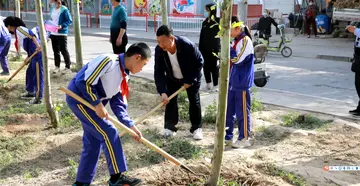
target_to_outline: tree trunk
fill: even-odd
[[[226,119],[227,104],[228,88],[228,83],[230,60],[230,35],[232,11],[232,0],[224,0],[221,6],[220,4],[222,14],[220,24],[221,28],[220,29],[219,36],[221,36],[221,44],[220,65],[220,85],[219,90],[218,105],[216,127],[216,134],[215,139],[214,152],[212,160],[212,167],[210,176],[206,184],[210,186],[215,186],[218,184],[219,176],[220,176],[222,160],[224,148],[225,127]]]
[[[52,103],[51,95],[50,76],[48,65],[47,46],[46,31],[45,33],[44,23],[41,4],[41,0],[35,0],[35,3],[37,22],[40,32],[41,47],[42,59],[44,71],[44,97],[46,109],[49,115],[51,122],[51,124],[55,129],[58,125],[58,118],[54,107]]]
[[[74,19],[74,34],[75,40],[76,58],[76,71],[79,71],[83,66],[82,46],[82,38],[81,33],[80,16],[79,5],[80,1],[79,0],[75,0],[73,5]]]
[[[16,11],[15,12],[15,16],[21,18],[21,9],[20,0],[15,0],[15,7]],[[18,42],[18,47],[17,45],[18,51],[17,49],[16,59],[19,60],[21,59],[21,49],[20,42]]]
[[[162,25],[168,25],[168,19],[167,4],[167,0],[160,0],[161,2],[161,11],[162,21]]]

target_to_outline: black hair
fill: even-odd
[[[9,16],[7,17],[3,20],[5,27],[12,26],[17,27],[21,26],[26,27],[25,23],[22,21],[23,20],[19,18],[14,16]]]
[[[120,3],[120,0],[115,0],[115,1]]]
[[[231,21],[231,23],[238,22],[239,22],[239,20],[237,16],[232,16]]]
[[[61,3],[62,5],[67,7],[67,1],[66,0],[62,0]]]
[[[209,12],[210,16],[216,16],[216,8],[217,8],[215,3],[208,3],[210,4],[206,4],[205,7]],[[212,7],[215,6],[215,9],[211,10],[211,6]]]
[[[168,36],[168,37],[172,35],[173,35],[173,30],[170,26],[166,25],[164,25],[160,26],[157,30],[156,34],[159,38],[159,36]]]
[[[135,56],[133,55],[139,54],[141,55],[141,59],[147,59],[151,58],[152,53],[151,50],[147,44],[142,42],[138,42],[133,44],[126,50],[125,55],[127,57]]]
[[[247,26],[243,27],[245,28],[241,28],[243,32],[245,32],[246,35],[251,39],[252,39],[251,33],[249,27]],[[231,21],[231,23],[240,22],[239,18],[236,16],[232,16]]]

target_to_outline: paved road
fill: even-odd
[[[266,59],[268,67],[268,72],[271,77],[269,82],[265,88],[261,88],[258,95],[264,102],[268,103],[281,105],[298,109],[302,109],[314,111],[325,112],[331,114],[343,116],[348,116],[347,111],[355,106],[358,100],[353,84],[354,75],[350,70],[350,63],[336,61],[317,59],[313,56],[303,55],[302,58],[300,54],[306,54],[307,47],[303,44],[293,45],[300,57],[296,57],[284,58],[278,54],[270,54]],[[112,52],[110,43],[107,38],[91,36],[82,36],[84,64],[99,54]],[[153,74],[154,60],[152,59],[139,75],[153,80]],[[74,40],[73,36],[69,36],[68,41],[72,61],[75,61],[75,53]],[[211,103],[213,99],[217,97],[216,95],[204,96],[205,103]],[[157,43],[148,42],[153,52]],[[49,44],[49,56],[52,60],[52,52],[51,47]],[[317,46],[323,48],[327,46]],[[346,43],[342,45],[346,46]]]

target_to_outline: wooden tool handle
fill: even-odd
[[[146,139],[142,137],[140,141],[144,144],[149,147],[155,151],[159,153],[170,161],[174,163],[179,166],[183,165],[182,164],[181,162],[163,150],[152,143]],[[63,87],[59,88],[59,89],[86,106],[95,111],[95,107],[93,106],[85,100],[71,91]],[[133,136],[137,136],[137,134],[132,130],[126,126],[121,123],[111,116],[109,116],[109,120],[116,126],[121,129],[126,131],[128,133]]]
[[[145,115],[139,119],[135,121],[135,125],[139,124],[143,121],[148,117],[153,114],[156,110],[160,109],[164,104],[163,102],[161,103]],[[170,100],[180,93],[181,91],[185,90],[185,88],[183,85],[182,87],[170,96],[169,99]],[[119,136],[121,137],[125,135],[126,133],[126,131],[122,131]]]
[[[134,122],[137,124],[139,124],[140,123],[148,117],[153,114],[153,113],[164,105],[163,101],[162,103],[161,103],[145,115],[139,119]],[[185,90],[185,88],[183,85],[181,88],[171,95],[168,99],[170,100],[180,93],[181,91]]]
[[[28,60],[24,62],[11,76],[6,83],[7,83],[13,79],[19,72],[20,70],[21,72],[22,68],[28,64],[29,64],[30,60],[39,52],[41,51],[36,51],[27,59]]]

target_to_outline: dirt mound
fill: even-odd
[[[168,163],[164,163],[154,166],[149,169],[144,169],[135,171],[134,175],[143,179],[145,183],[142,185],[170,186],[200,185],[204,185],[209,177],[211,169],[210,164],[205,161],[198,162],[193,162],[187,166],[199,175],[194,175],[185,171],[179,167],[174,166]],[[229,161],[225,161],[223,164],[220,181],[220,185],[231,185],[235,183],[243,185],[266,186],[276,185],[283,184],[281,185],[288,184],[281,179],[276,177],[272,177],[261,173],[256,170],[256,166],[247,162],[243,158],[242,160],[238,159],[238,160]]]
[[[37,131],[45,126],[47,122],[47,118],[45,114],[13,114],[10,121],[8,121],[4,127],[5,130],[10,133],[17,133],[32,132]]]
[[[18,96],[20,93],[21,88],[22,90],[22,86],[19,84],[13,85],[3,84],[1,85],[0,86],[0,106],[3,103],[5,103],[5,100],[9,100],[13,98]]]

